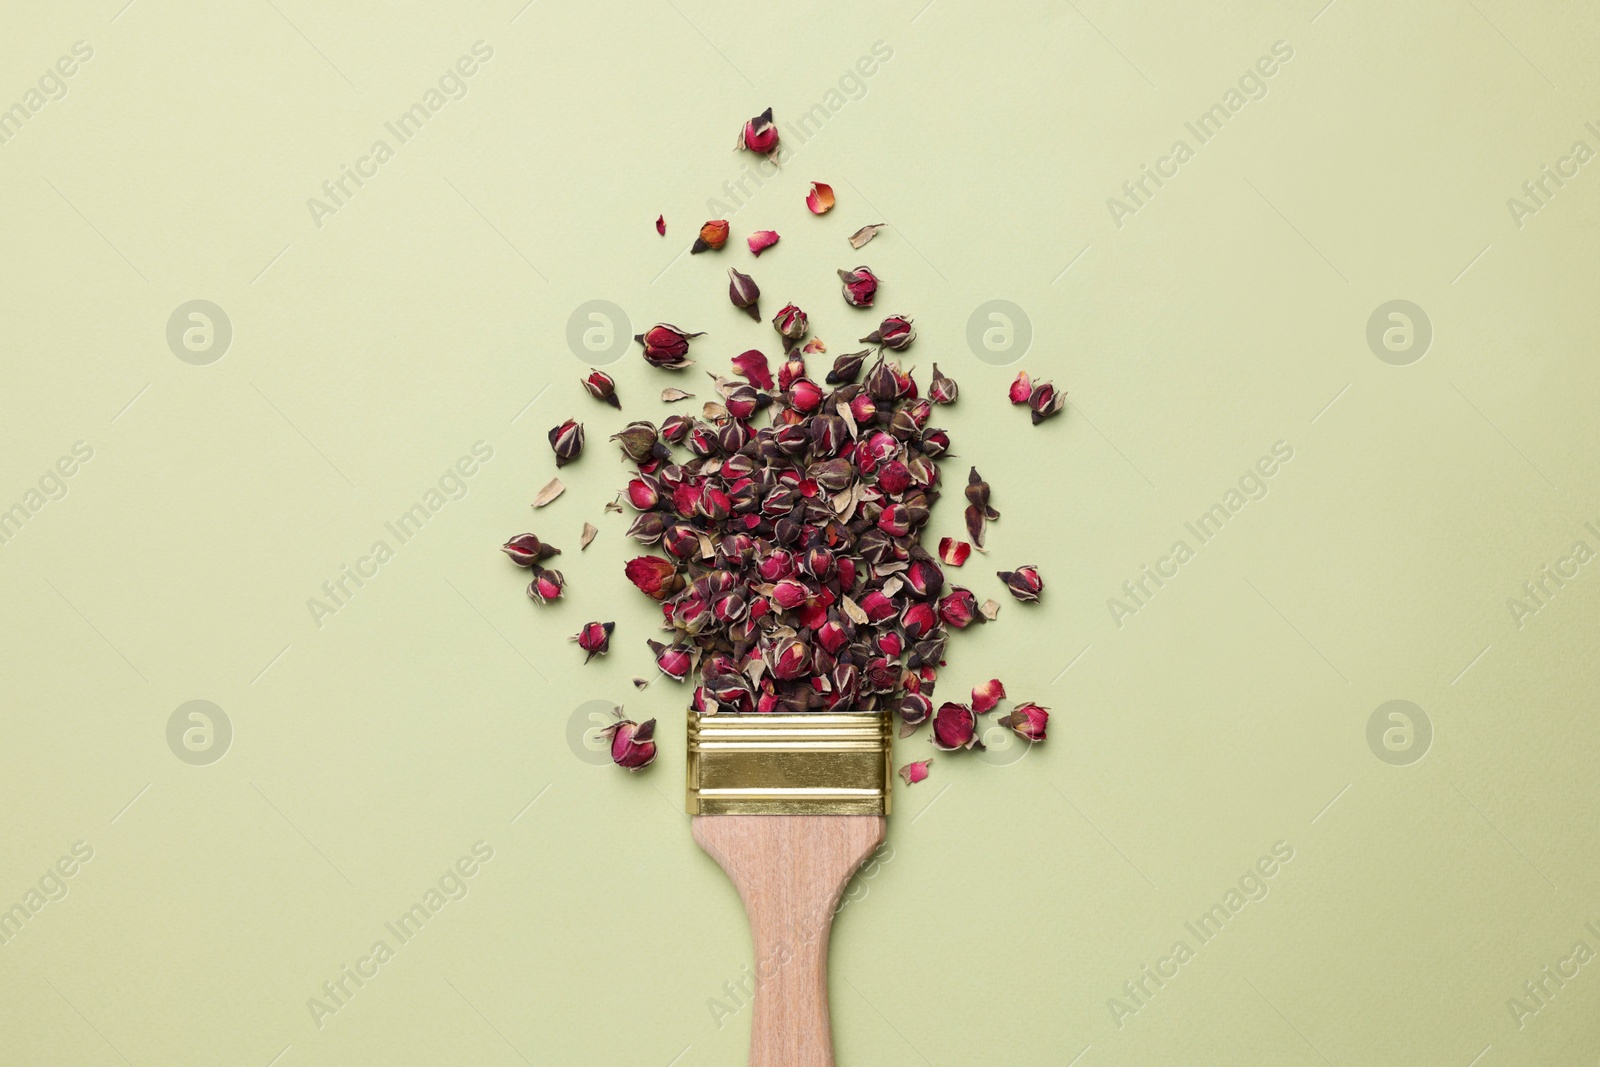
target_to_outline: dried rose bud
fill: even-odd
[[[688,649],[681,646],[667,646],[655,641],[651,640],[646,642],[654,654],[657,666],[662,673],[675,680],[683,680],[689,673],[692,663],[692,654]]]
[[[881,622],[896,615],[898,610],[892,600],[880,590],[872,590],[859,600],[859,606],[867,615],[871,622]]]
[[[578,634],[572,638],[586,654],[585,663],[597,655],[604,655],[608,652],[610,636],[615,626],[614,622],[601,623],[596,621],[585,624]]]
[[[997,719],[998,723],[1011,729],[1017,734],[1031,742],[1041,742],[1045,740],[1049,715],[1047,709],[1030,702],[1017,705],[1010,714]]]
[[[792,343],[804,337],[808,329],[808,318],[805,312],[792,303],[784,306],[773,319],[773,326],[785,340]]]
[[[952,379],[941,374],[936,363],[933,363],[933,375],[929,388],[929,400],[937,404],[949,404],[954,402],[957,398],[959,391],[957,383]]]
[[[1031,412],[1032,424],[1037,425],[1045,419],[1060,412],[1066,405],[1066,393],[1057,391],[1051,383],[1046,382],[1035,385],[1028,402]]]
[[[869,307],[873,304],[878,286],[878,280],[874,273],[867,266],[861,266],[849,271],[841,270],[837,272],[842,283],[842,292],[845,300],[853,307]]]
[[[656,747],[653,736],[656,720],[652,719],[638,725],[630,720],[624,719],[602,731],[610,741],[611,758],[615,764],[632,772],[648,766],[656,757]]]
[[[690,418],[678,415],[673,415],[664,420],[659,429],[659,437],[663,440],[673,444],[681,444],[694,423]]]
[[[658,431],[653,424],[647,421],[638,421],[629,424],[624,430],[612,436],[610,440],[617,441],[625,455],[637,463],[645,463],[653,459],[670,459],[670,451],[660,444]]]
[[[806,205],[811,212],[818,215],[823,214],[832,209],[835,203],[835,197],[831,186],[823,183],[813,182],[805,199]]]
[[[931,700],[926,693],[915,692],[906,694],[898,706],[897,711],[903,723],[909,726],[918,725],[927,720],[932,713],[933,707]]]
[[[881,354],[873,367],[868,373],[866,383],[867,394],[878,404],[886,404],[893,401],[897,395],[899,384],[893,368]]]
[[[620,409],[620,403],[615,393],[615,382],[610,376],[597,370],[591,369],[590,375],[582,381],[583,387],[591,396],[616,408]]]
[[[772,118],[772,110],[769,106],[765,111],[749,120],[744,125],[740,134],[740,146],[752,152],[765,154],[776,150],[779,142],[779,135]]]
[[[548,435],[549,441],[556,457],[556,466],[560,468],[581,455],[584,443],[584,431],[582,425],[575,420],[569,420],[550,430]]]
[[[815,411],[822,404],[823,396],[821,387],[807,378],[801,378],[793,382],[786,396],[789,405],[796,410],[807,413]]]
[[[760,321],[758,302],[760,291],[754,279],[730,267],[729,297],[733,305],[745,311],[754,321]]]
[[[840,385],[855,382],[869,353],[866,349],[856,353],[842,354],[836,358],[832,368],[825,377],[825,383],[831,385]]]
[[[751,234],[747,240],[748,247],[753,255],[757,257],[764,251],[779,242],[781,236],[774,231],[762,230]]]
[[[662,557],[646,555],[632,559],[625,564],[625,576],[637,587],[647,595],[657,600],[664,600],[683,586],[683,580],[672,563]]]
[[[908,786],[921,782],[927,779],[929,775],[929,766],[933,760],[916,761],[909,763],[899,768],[898,772]]]
[[[1036,566],[1030,564],[1018,568],[1014,571],[1003,571],[997,572],[998,577],[1002,580],[1015,598],[1024,602],[1037,602],[1042,588],[1042,580]]]
[[[1032,394],[1032,386],[1027,372],[1021,372],[1009,388],[1008,395],[1010,402],[1014,405],[1028,404]]]
[[[644,347],[644,357],[647,362],[661,369],[677,370],[691,366],[693,361],[686,358],[690,340],[703,335],[702,333],[690,333],[668,324],[657,324],[634,339]]]
[[[769,657],[769,665],[775,677],[785,680],[793,680],[805,674],[810,665],[810,650],[799,640],[790,638],[780,641],[772,650]]]
[[[949,626],[956,629],[964,629],[978,617],[976,598],[972,592],[962,587],[952,587],[951,592],[941,599],[938,604],[939,617]]]
[[[551,557],[560,554],[560,550],[543,542],[533,533],[523,533],[512,538],[502,546],[502,550],[519,566],[532,567]]]
[[[691,254],[696,254],[709,250],[720,250],[727,242],[729,234],[729,223],[725,220],[712,220],[705,223],[700,230],[696,240],[691,248]]]
[[[805,360],[801,351],[791,348],[779,368],[777,375],[777,386],[779,390],[787,390],[798,380],[807,376]]]
[[[938,624],[939,620],[933,606],[924,601],[918,601],[907,606],[900,619],[900,626],[909,640],[916,641],[930,633]]]
[[[882,321],[879,327],[860,341],[879,345],[897,351],[902,350],[909,346],[915,338],[915,332],[911,320],[901,316],[890,316]]]
[[[928,429],[923,432],[921,439],[922,450],[926,456],[937,458],[947,454],[950,446],[950,439],[948,433],[942,429]]]
[[[985,714],[993,710],[1006,695],[1005,688],[999,679],[991,679],[980,684],[972,690],[972,708],[977,715]]]
[[[933,716],[933,743],[939,749],[949,751],[983,746],[976,735],[976,720],[972,709],[963,704],[948,702],[940,706]]]
[[[561,598],[564,587],[564,578],[560,571],[541,569],[536,571],[527,591],[529,597],[537,602],[542,604]]]
[[[948,537],[943,537],[939,544],[939,557],[945,564],[958,567],[964,564],[970,554],[971,544]]]

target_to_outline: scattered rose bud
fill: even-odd
[[[702,333],[689,333],[669,324],[657,324],[634,339],[644,347],[644,357],[647,362],[661,369],[678,370],[691,366],[693,361],[686,358],[690,340],[703,335]]]
[[[534,577],[527,590],[529,597],[542,604],[561,598],[564,587],[564,578],[560,571],[542,569],[535,571]]]
[[[752,254],[757,257],[763,252],[779,242],[780,236],[777,232],[769,230],[760,230],[750,235],[747,239],[748,246]]]
[[[610,741],[611,758],[615,764],[632,772],[646,767],[656,758],[656,748],[653,737],[656,720],[652,719],[638,725],[631,720],[623,719],[602,731]]]
[[[615,393],[615,382],[610,376],[597,370],[591,369],[590,375],[581,382],[584,388],[592,397],[620,410],[620,402]]]
[[[1045,419],[1060,412],[1066,404],[1066,393],[1057,391],[1051,383],[1045,382],[1035,385],[1028,401],[1031,412],[1032,424],[1037,425]]]
[[[813,182],[805,199],[808,209],[814,214],[819,215],[827,212],[832,209],[835,203],[834,193],[831,186],[823,183]]]
[[[646,555],[634,558],[625,564],[625,576],[637,587],[647,595],[657,600],[663,600],[682,587],[683,583],[674,565],[663,557]]]
[[[950,566],[960,567],[970,555],[971,545],[966,542],[957,540],[949,537],[943,537],[939,544],[939,554],[941,561]]]
[[[735,371],[760,388],[769,390],[774,388],[774,382],[767,358],[761,351],[752,349],[732,358],[732,364]]]
[[[938,369],[937,363],[934,362],[932,379],[929,388],[928,399],[934,403],[943,405],[952,403],[957,399],[959,391],[957,383],[952,379],[941,374]]]
[[[972,690],[972,708],[975,713],[981,715],[992,711],[1006,695],[1006,690],[999,679],[991,679],[980,684]]]
[[[584,625],[580,632],[572,638],[586,654],[585,663],[597,655],[604,655],[608,652],[610,636],[615,626],[614,622],[591,622]]]
[[[666,229],[665,219],[663,215],[659,215],[655,225],[658,234],[664,236]]]
[[[952,587],[951,592],[939,600],[938,605],[939,616],[949,626],[956,629],[964,629],[978,617],[976,599],[970,590],[960,587]]]
[[[705,223],[701,228],[695,242],[691,248],[691,254],[697,254],[709,250],[720,250],[726,244],[729,234],[729,223],[725,220],[712,220]]]
[[[556,457],[556,466],[559,468],[581,456],[584,443],[584,433],[582,425],[575,420],[569,420],[550,430],[548,436],[550,444]]]
[[[884,224],[869,224],[856,231],[848,239],[852,248],[859,249],[872,240]]]
[[[1008,395],[1010,402],[1014,405],[1028,404],[1032,394],[1032,386],[1029,377],[1026,372],[1021,372],[1009,388]]]
[[[947,751],[983,747],[976,734],[976,720],[972,709],[963,704],[948,702],[941,705],[933,717],[933,743],[937,748]]]
[[[769,106],[765,111],[746,122],[741,130],[739,144],[745,149],[756,153],[765,154],[776,150],[779,143],[779,135],[772,118],[772,110]]]
[[[692,663],[692,653],[686,648],[678,645],[670,646],[652,640],[646,642],[655,655],[656,665],[662,673],[675,680],[683,680],[689,673]]]
[[[901,767],[898,772],[908,786],[924,781],[929,775],[929,766],[933,760],[916,761],[909,763]]]
[[[501,549],[520,567],[532,567],[560,553],[559,549],[544,543],[533,533],[525,533],[515,536],[506,542]]]
[[[997,575],[1016,599],[1025,602],[1037,602],[1042,588],[1042,580],[1036,566],[1030,564],[1018,568],[1014,571],[998,571]]]
[[[636,463],[646,463],[652,460],[661,460],[670,459],[671,451],[659,442],[659,433],[653,424],[647,421],[637,421],[630,424],[622,431],[614,435],[609,439],[618,442],[624,454]]]
[[[861,266],[849,271],[841,270],[837,272],[842,283],[842,292],[846,302],[855,307],[869,307],[873,304],[878,286],[878,280],[874,273],[867,266]]]
[[[760,294],[760,290],[753,278],[730,267],[729,297],[733,305],[745,311],[754,321],[760,321],[760,314],[757,304]]]
[[[1047,709],[1030,702],[1018,705],[1007,715],[995,720],[1001,725],[1010,728],[1018,735],[1031,742],[1041,742],[1045,740],[1049,715]]]
[[[773,324],[776,331],[787,341],[793,343],[803,338],[809,327],[807,314],[797,306],[791,303],[784,306],[774,317]]]
[[[972,541],[979,549],[983,548],[987,522],[1000,519],[1000,513],[990,505],[990,488],[973,466],[970,471],[968,484],[964,492],[969,503],[964,513],[965,522]]]
[[[860,341],[879,345],[897,351],[903,350],[910,345],[915,338],[915,332],[911,320],[901,316],[891,316],[882,321],[879,327]]]

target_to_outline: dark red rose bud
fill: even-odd
[[[820,386],[806,378],[800,378],[793,383],[786,394],[789,405],[797,411],[808,413],[815,411],[821,404],[823,396]]]
[[[743,310],[755,321],[760,321],[760,313],[758,308],[759,288],[752,278],[730,267],[729,297],[734,306]]]
[[[903,613],[900,621],[907,638],[913,641],[918,640],[933,630],[938,624],[939,620],[932,606],[924,601],[918,601],[908,606]]]
[[[583,387],[591,396],[616,408],[620,409],[620,402],[615,393],[615,382],[610,376],[597,370],[591,369],[590,375],[582,381]]]
[[[881,354],[867,376],[866,385],[868,395],[879,405],[884,405],[894,400],[898,392],[898,380],[891,366]]]
[[[849,271],[841,270],[837,272],[841,280],[844,298],[852,307],[868,307],[872,306],[879,283],[873,272],[865,265]]]
[[[904,504],[895,504],[883,510],[878,519],[877,527],[892,536],[899,537],[907,535],[912,528],[911,512]]]
[[[1029,403],[1033,391],[1030,379],[1026,372],[1021,372],[1008,389],[1008,398],[1013,405],[1021,405]]]
[[[980,684],[972,690],[972,707],[975,713],[981,715],[992,711],[1006,695],[1005,686],[997,679],[991,679]]]
[[[632,772],[648,766],[656,757],[656,746],[652,739],[656,720],[652,719],[640,724],[624,719],[604,730],[610,741],[611,758],[616,765]]]
[[[793,343],[804,337],[809,327],[808,318],[804,311],[794,304],[786,304],[773,319],[773,327],[786,341]]]
[[[944,577],[942,570],[935,564],[927,560],[919,559],[911,564],[904,573],[905,585],[918,597],[935,597],[943,587]]]
[[[776,678],[784,680],[792,680],[803,676],[810,664],[810,650],[798,639],[788,638],[779,641],[770,651],[768,659],[769,667]]]
[[[702,333],[689,333],[669,324],[657,324],[634,339],[644,347],[644,359],[652,365],[662,369],[677,370],[691,366],[693,361],[686,358],[690,340],[703,335]]]
[[[888,631],[879,635],[876,641],[876,647],[885,657],[898,658],[904,650],[904,640],[901,634],[895,631]]]
[[[663,600],[682,587],[683,582],[674,565],[669,561],[660,557],[647,555],[634,558],[625,564],[625,573],[628,579],[647,595],[658,600]]]
[[[1045,740],[1049,714],[1047,709],[1030,702],[1017,705],[1011,713],[998,719],[998,723],[1011,729],[1018,735],[1031,742],[1041,742]]]
[[[564,586],[564,578],[560,571],[553,570],[536,570],[533,580],[530,584],[527,591],[530,598],[541,604],[562,598]]]
[[[749,442],[751,435],[749,424],[739,419],[732,419],[725,422],[718,430],[716,437],[717,447],[723,454],[729,454],[737,452]]]
[[[930,457],[939,457],[947,454],[950,446],[950,440],[947,432],[942,429],[926,429],[922,435],[921,444],[924,454]]]
[[[655,479],[645,476],[629,480],[626,492],[628,501],[637,511],[648,511],[654,509],[659,501],[659,494]]]
[[[825,384],[838,385],[856,382],[868,353],[868,349],[860,352],[845,354],[836,357],[832,368],[825,377]]]
[[[797,579],[790,578],[777,582],[774,586],[771,596],[773,603],[782,610],[792,610],[807,602],[811,595],[806,585]]]
[[[584,433],[582,425],[574,420],[569,420],[550,430],[548,436],[550,444],[556,456],[556,466],[560,468],[581,455],[584,443]]]
[[[955,629],[964,629],[978,617],[976,598],[971,591],[961,587],[952,587],[951,592],[939,601],[938,609],[940,617],[946,624]]]
[[[604,655],[608,652],[610,636],[615,626],[615,622],[591,622],[584,625],[577,635],[572,638],[586,654],[585,663],[597,655]]]
[[[692,665],[692,654],[690,650],[681,646],[667,646],[652,640],[647,642],[655,656],[655,660],[659,670],[674,680],[683,680],[688,674]]]
[[[1035,565],[1025,565],[1013,571],[999,571],[997,575],[1016,599],[1025,602],[1037,602],[1042,589],[1042,580]]]
[[[884,491],[896,496],[904,493],[911,488],[913,481],[909,468],[902,462],[895,460],[884,465],[878,472],[878,487]]]
[[[793,555],[785,550],[779,549],[762,557],[758,565],[758,571],[762,578],[770,582],[776,582],[794,574],[796,565]]]
[[[779,368],[777,376],[777,386],[779,390],[789,390],[795,382],[807,376],[804,358],[800,351],[791,349]]]
[[[808,468],[808,476],[817,482],[822,488],[835,493],[846,488],[854,481],[853,468],[848,460],[840,458],[817,463]]]
[[[693,421],[685,416],[675,415],[664,420],[659,429],[659,438],[673,444],[681,444],[693,425]]]
[[[654,458],[663,459],[670,458],[670,453],[664,446],[660,446],[658,431],[652,423],[645,421],[632,422],[622,431],[614,435],[609,439],[618,442],[624,454],[636,463],[645,463]]]
[[[860,341],[877,345],[897,351],[902,350],[909,346],[915,338],[915,332],[911,320],[902,316],[890,316],[882,321],[879,327]]]
[[[929,775],[929,768],[932,760],[910,762],[899,769],[898,773],[902,776],[907,786],[919,783],[927,779]]]
[[[983,747],[976,734],[976,719],[972,709],[963,704],[948,702],[940,706],[933,716],[933,743],[937,748],[947,751]]]
[[[849,638],[848,632],[842,622],[835,618],[829,618],[816,632],[819,645],[831,655],[837,655],[847,645]]]
[[[512,538],[502,546],[502,550],[519,566],[532,567],[551,557],[560,554],[560,550],[543,542],[533,533],[523,533]]]
[[[880,590],[872,590],[861,599],[858,606],[866,613],[870,621],[876,623],[895,616],[898,610],[893,601]]]
[[[925,693],[907,693],[898,706],[897,711],[903,723],[914,726],[926,721],[932,712],[933,708],[932,701]]]
[[[693,526],[687,523],[680,522],[671,524],[666,527],[660,540],[663,549],[676,559],[685,560],[697,555],[701,549],[698,532]]]
[[[771,402],[769,397],[750,385],[739,385],[730,390],[724,400],[724,404],[732,418],[740,420],[748,420]]]
[[[765,111],[746,122],[741,130],[739,142],[744,149],[756,153],[765,154],[776,150],[779,143],[779,134],[772,117],[772,110],[769,106]]]
[[[933,363],[933,375],[929,388],[929,398],[933,403],[942,404],[951,404],[957,399],[959,391],[957,383],[952,379],[942,375],[938,369],[937,363]]]
[[[1066,406],[1066,394],[1057,390],[1052,384],[1045,382],[1035,386],[1028,401],[1031,412],[1032,423],[1036,425],[1045,419],[1058,413]]]
[[[709,250],[719,250],[726,244],[729,234],[729,223],[725,220],[712,220],[706,222],[701,228],[696,240],[690,250],[693,255]]]

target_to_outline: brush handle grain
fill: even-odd
[[[751,1028],[750,1067],[834,1067],[826,965],[829,936],[834,912],[848,880],[886,836],[886,818],[878,815],[704,815],[693,817],[693,837],[729,875],[741,895],[751,925],[757,985]]]

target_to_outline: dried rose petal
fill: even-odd
[[[1010,728],[1018,735],[1031,742],[1041,742],[1045,740],[1049,715],[1047,709],[1030,702],[1017,705],[1011,713],[996,720],[1001,725]]]
[[[933,375],[929,388],[928,399],[934,403],[943,405],[952,403],[957,399],[959,391],[957,383],[952,379],[943,375],[939,372],[937,363],[933,363]]]
[[[645,594],[657,600],[663,600],[684,585],[674,565],[662,557],[646,555],[632,559],[625,564],[625,576]]]
[[[586,521],[583,525],[580,540],[580,551],[585,550],[598,534],[598,528]]]
[[[614,622],[601,623],[596,621],[588,623],[572,638],[586,654],[585,663],[597,655],[604,655],[608,652],[610,636],[615,626]]]
[[[606,403],[615,408],[620,409],[620,402],[615,393],[615,382],[609,375],[591,368],[591,374],[581,382],[586,391],[594,398]]]
[[[879,327],[867,336],[860,339],[864,343],[876,344],[897,351],[902,350],[909,346],[915,338],[915,332],[911,320],[902,316],[890,316],[882,321]]]
[[[757,153],[765,154],[776,150],[779,143],[779,135],[772,118],[772,108],[768,107],[765,111],[746,122],[741,130],[738,147]]]
[[[691,249],[691,254],[697,254],[709,250],[720,250],[726,244],[729,234],[729,223],[725,220],[712,220],[703,224]]]
[[[813,214],[820,215],[832,209],[835,203],[835,197],[831,186],[823,183],[813,182],[805,199],[807,207]]]
[[[792,303],[784,306],[774,317],[773,324],[776,331],[787,341],[793,343],[803,338],[809,327],[807,314],[801,309]]]
[[[640,335],[636,335],[635,340],[644,347],[644,359],[652,365],[662,369],[677,370],[691,366],[693,361],[686,358],[690,340],[703,335],[702,333],[689,333],[671,325],[662,323],[654,326]]]
[[[511,538],[502,546],[502,550],[519,566],[532,567],[551,557],[560,554],[560,550],[542,542],[534,533],[524,533]]]
[[[997,618],[1001,607],[1000,603],[992,598],[986,598],[980,605],[979,610],[984,619],[991,622]]]
[[[762,389],[774,389],[774,382],[767,358],[761,351],[752,349],[735,356],[731,361],[735,371]]]
[[[658,234],[664,236],[666,229],[664,215],[658,215],[655,225]]]
[[[983,747],[976,734],[976,720],[972,709],[963,704],[948,702],[941,705],[933,716],[933,743],[937,748],[947,751]]]
[[[948,565],[958,567],[964,564],[971,552],[971,545],[966,542],[960,541],[950,537],[943,537],[939,544],[939,554],[941,561]]]
[[[899,768],[898,772],[908,786],[918,783],[927,779],[929,775],[929,767],[932,760],[927,760],[911,762]]]
[[[1030,379],[1026,372],[1021,372],[1009,388],[1008,395],[1010,402],[1014,405],[1028,404],[1033,391]]]
[[[1031,412],[1032,424],[1037,425],[1045,419],[1060,412],[1066,405],[1066,394],[1056,390],[1051,383],[1045,382],[1035,385],[1028,401]]]
[[[977,715],[985,714],[993,710],[1006,695],[1006,690],[999,679],[991,679],[980,684],[972,690],[972,709]]]
[[[584,435],[583,426],[575,420],[570,419],[549,431],[548,439],[556,457],[556,467],[560,468],[581,455],[584,443]]]
[[[656,757],[656,748],[653,737],[656,720],[652,719],[638,725],[631,720],[623,719],[602,731],[609,738],[611,758],[615,764],[632,772],[648,766]]]
[[[677,388],[667,388],[662,391],[660,400],[664,403],[673,403],[692,398],[696,395]]]
[[[852,248],[859,249],[872,240],[885,224],[869,224],[856,231],[848,239]]]
[[[1029,564],[1018,568],[1014,571],[999,571],[997,575],[1016,599],[1025,602],[1037,602],[1042,588],[1042,580],[1036,566]]]
[[[565,487],[559,478],[552,478],[536,495],[532,503],[533,508],[538,509],[547,505],[564,493]]]
[[[760,313],[758,307],[760,289],[752,278],[730,267],[729,297],[733,305],[745,311],[754,321],[760,321]]]
[[[534,577],[528,588],[527,592],[530,598],[541,604],[561,598],[564,587],[564,577],[558,570],[536,569]]]
[[[761,253],[779,242],[780,236],[777,232],[769,230],[760,230],[750,235],[747,239],[748,246],[752,254],[758,257]]]

